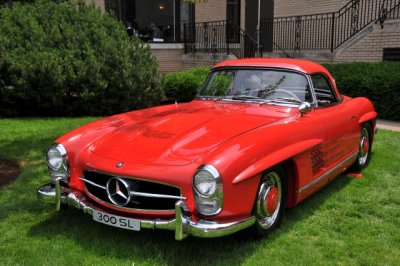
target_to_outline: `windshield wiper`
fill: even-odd
[[[259,97],[247,95],[237,95],[233,96],[229,99],[236,100],[260,100],[261,98]]]
[[[280,97],[278,98],[270,99],[271,102],[281,102],[283,101],[292,103],[296,103],[301,104],[302,102],[302,101],[295,98],[284,98]]]

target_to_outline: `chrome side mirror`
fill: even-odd
[[[298,109],[300,113],[301,116],[308,113],[312,111],[312,107],[310,103],[308,102],[303,102],[299,105]]]

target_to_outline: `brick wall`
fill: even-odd
[[[299,15],[314,14],[318,13],[333,12],[337,11],[349,2],[351,1],[349,0],[300,0],[296,1],[292,0],[275,0],[274,5],[274,17],[298,16]]]
[[[373,27],[371,32],[353,44],[342,51],[338,51],[334,59],[335,62],[348,62],[352,61],[365,62],[373,62],[382,61],[383,53],[383,48],[400,48],[400,21],[386,21],[383,29],[381,29],[379,24],[376,24],[370,27]]]
[[[184,52],[183,44],[150,44],[152,54],[154,55],[158,63],[161,72],[170,72],[182,70],[182,59]]]
[[[226,0],[209,0],[208,2],[200,3],[195,4],[195,21],[198,22],[217,21],[222,20],[226,20]]]
[[[105,0],[85,0],[86,3],[90,4],[94,3],[96,7],[100,8],[104,13],[105,9]]]

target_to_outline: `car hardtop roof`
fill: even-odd
[[[287,58],[249,58],[245,59],[237,59],[224,61],[217,64],[212,68],[214,69],[224,67],[261,67],[280,68],[294,70],[303,72],[309,74],[319,72],[325,73],[329,73],[324,67],[319,64],[310,61],[297,59]]]

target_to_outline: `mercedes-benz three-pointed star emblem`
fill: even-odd
[[[126,181],[121,178],[117,177],[113,177],[108,181],[106,186],[107,190],[106,189],[109,200],[116,205],[121,207],[127,205],[131,200],[130,190],[129,185]]]

